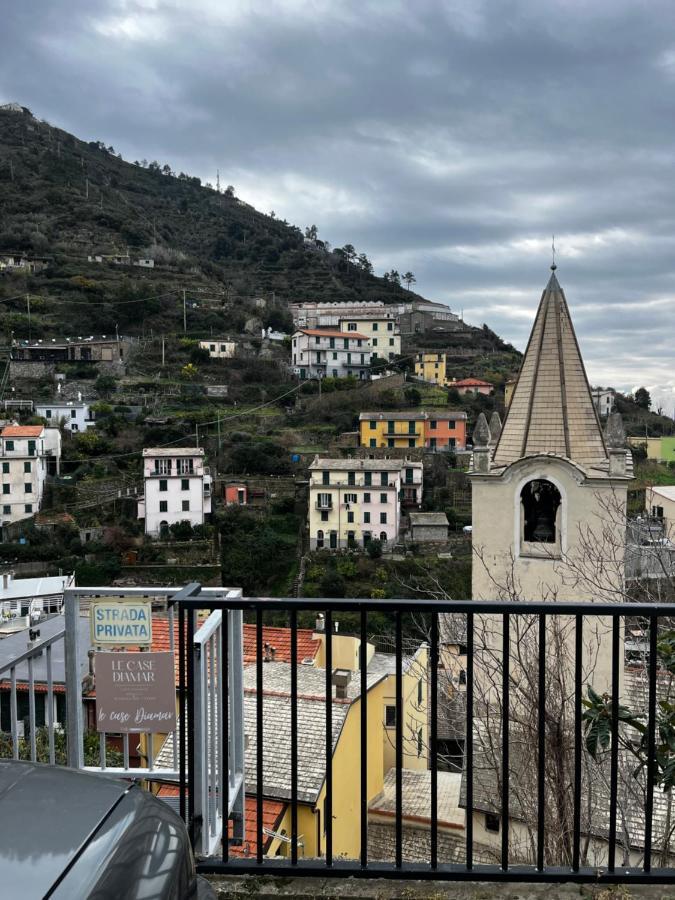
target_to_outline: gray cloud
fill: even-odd
[[[369,254],[378,269],[415,270],[420,292],[464,311],[468,321],[484,322],[523,348],[547,273],[551,232],[556,233],[560,279],[566,290],[590,376],[595,382],[629,388],[645,382],[671,414],[675,405],[674,333],[675,157],[675,7],[667,0],[655,0],[646,7],[627,0],[598,0],[594,3],[456,0],[306,2],[302,0],[98,0],[56,0],[49,4],[26,0],[5,13],[0,93],[83,137],[113,143],[127,159],[154,158],[213,181],[216,169],[247,200],[302,226],[314,222],[333,245],[350,241]]]

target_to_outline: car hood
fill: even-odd
[[[0,760],[0,868],[3,896],[20,897],[24,900],[43,897],[79,853],[99,824],[127,792],[129,786],[101,775],[89,775],[70,769],[10,760]]]

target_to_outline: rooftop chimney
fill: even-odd
[[[348,669],[335,669],[332,674],[332,683],[336,689],[336,699],[347,699],[347,691],[351,680],[352,674]]]
[[[325,626],[324,615],[321,613],[319,613],[316,618],[315,627],[315,632],[323,632]]]
[[[8,588],[12,578],[12,572],[2,572],[2,586],[4,590]]]
[[[605,431],[605,440],[609,454],[609,476],[626,476],[626,451],[625,446],[626,440],[626,436],[621,414],[617,412],[609,414]]]

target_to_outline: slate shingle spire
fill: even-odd
[[[607,463],[608,456],[564,293],[559,284],[552,264],[552,273],[543,292],[520,372],[494,456],[494,466],[506,466],[525,456],[550,453],[573,460],[583,467],[601,466]]]

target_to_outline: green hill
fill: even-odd
[[[19,301],[6,303],[5,330],[20,338],[29,336],[25,293],[32,296],[32,338],[53,335],[56,331],[109,332],[116,326],[133,333],[156,328],[182,330],[182,288],[188,289],[189,330],[242,329],[246,318],[256,311],[248,303],[256,295],[268,298],[264,324],[284,325],[286,302],[319,299],[331,301],[366,299],[392,303],[418,296],[399,285],[371,274],[367,266],[320,241],[308,243],[299,228],[259,212],[227,190],[220,193],[185,173],[173,173],[167,165],[126,162],[100,142],[85,142],[24,112],[0,110],[0,250],[51,257],[49,268],[29,277],[5,274],[0,281],[0,299],[20,295]],[[128,254],[133,258],[152,257],[156,263],[154,270],[87,262],[87,256]]]

